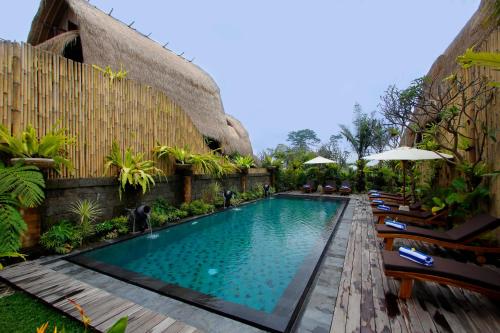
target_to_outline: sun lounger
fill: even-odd
[[[303,185],[303,192],[306,193],[310,193],[314,191],[314,185],[312,181],[308,181],[307,183]]]
[[[374,208],[381,204],[391,207],[393,209],[398,209],[402,203],[396,203],[382,199],[375,199],[371,200],[370,205]],[[416,202],[416,203],[409,205],[410,212],[411,211],[421,211],[422,209],[422,203],[420,202]]]
[[[500,248],[496,247],[482,247],[469,244],[483,233],[493,230],[500,226],[500,219],[486,214],[481,214],[470,219],[461,225],[447,231],[440,231],[409,226],[404,230],[397,229],[383,224],[375,226],[377,232],[377,236],[384,239],[386,250],[392,250],[394,239],[408,239],[425,242],[441,246],[447,248],[472,251],[476,254],[477,258],[480,263],[485,261],[483,255],[486,253],[500,253]]]
[[[343,195],[349,195],[352,191],[349,181],[343,181],[340,188],[339,189],[340,194]]]
[[[382,251],[382,259],[386,276],[397,278],[401,279],[399,297],[403,299],[411,297],[413,282],[415,279],[423,281],[432,281],[438,283],[450,285],[478,292],[490,297],[500,298],[500,273],[492,269],[471,264],[463,263],[448,259],[433,257],[434,263],[430,267],[419,264],[401,257],[398,252],[392,251]]]
[[[334,183],[330,183],[329,181],[323,188],[323,192],[326,194],[331,194],[335,192],[336,191],[336,187]]]
[[[393,219],[400,220],[403,222],[408,223],[416,224],[421,226],[438,225],[442,226],[446,225],[446,221],[447,211],[443,210],[435,214],[431,212],[427,211],[417,211],[415,210],[411,211],[400,210],[396,207],[388,206],[384,204],[389,210],[380,209],[379,206],[373,207],[372,210],[374,216],[377,217],[377,224],[383,224],[385,218],[389,217]]]

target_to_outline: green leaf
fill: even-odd
[[[119,319],[111,328],[107,330],[107,333],[125,333],[127,326],[128,320],[128,316],[127,316]]]
[[[465,191],[466,189],[466,183],[464,179],[462,178],[456,178],[452,181],[452,185],[456,190],[461,191]]]

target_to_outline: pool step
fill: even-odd
[[[184,323],[150,310],[127,300],[115,296],[107,292],[74,279],[67,275],[35,262],[23,262],[0,271],[0,278],[41,300],[55,308],[78,320],[82,319],[79,312],[69,300],[73,300],[85,309],[88,316],[92,319],[91,326],[99,332],[104,332],[108,329],[120,318],[128,315],[127,333],[140,332],[160,333],[167,332],[198,333],[202,331]],[[61,265],[53,265],[54,269]]]

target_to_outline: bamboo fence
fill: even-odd
[[[112,143],[115,139],[123,150],[130,146],[134,152],[144,153],[146,159],[153,159],[152,151],[157,143],[182,147],[187,146],[194,152],[202,153],[208,151],[203,137],[194,125],[188,115],[162,92],[151,87],[126,79],[118,79],[112,80],[91,65],[75,62],[65,58],[36,48],[30,45],[10,42],[0,42],[0,122],[14,134],[18,134],[25,129],[27,125],[32,125],[41,137],[55,129],[63,128],[76,138],[76,143],[69,148],[69,158],[74,165],[74,171],[63,170],[61,174],[52,173],[49,178],[92,178],[104,176],[105,157],[110,153]],[[173,173],[172,161],[159,161],[158,166],[168,175]]]

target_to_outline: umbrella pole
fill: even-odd
[[[406,197],[405,193],[406,187],[406,169],[407,163],[404,159],[402,162],[403,170],[403,205],[406,206]]]

